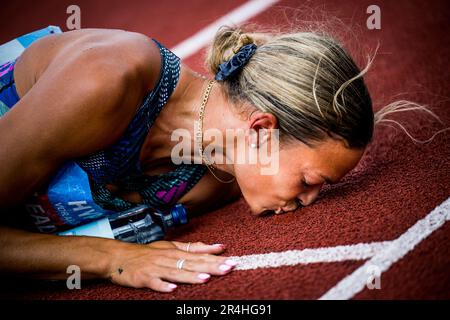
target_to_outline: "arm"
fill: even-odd
[[[203,177],[197,182],[195,186],[184,195],[181,198],[178,202],[183,204],[187,209],[189,214],[201,214],[211,210],[219,208],[229,203],[238,199],[241,195],[241,191],[236,181],[226,184],[219,182],[208,170]]]
[[[0,245],[2,249],[0,252],[0,271],[3,273],[12,273],[25,274],[30,276],[39,278],[62,279],[67,278],[66,268],[70,265],[75,265],[79,266],[82,272],[82,276],[86,278],[106,278],[113,268],[113,260],[118,258],[114,255],[115,250],[122,244],[112,240],[86,237],[61,237],[50,235],[27,232],[6,227],[0,227]],[[109,252],[109,256],[104,253]]]
[[[133,116],[145,86],[140,83],[140,77],[135,68],[128,70],[118,68],[119,64],[103,56],[99,59],[94,59],[92,51],[79,57],[65,57],[64,61],[53,62],[31,89],[0,121],[0,204],[2,211],[6,212],[47,180],[64,161],[87,154],[108,146],[119,137]],[[221,275],[226,273],[218,268],[226,259],[210,255],[222,252],[223,248],[198,244],[191,246],[191,252],[185,252],[186,244],[162,241],[148,246],[128,244],[106,239],[82,237],[66,237],[29,233],[5,227],[0,229],[0,272],[22,273],[26,275],[56,279],[64,278],[66,268],[73,264],[78,265],[86,277],[111,277],[115,283],[136,287],[147,287],[161,291],[172,291],[167,281],[194,283],[205,282],[198,277],[199,272]],[[176,270],[176,261],[181,258],[187,259],[184,270]],[[115,271],[120,267],[125,270],[121,275]]]
[[[211,246],[198,242],[190,246],[190,251],[186,252],[187,244],[178,242],[159,241],[146,245],[131,244],[114,240],[90,237],[60,236],[41,234],[26,232],[5,227],[0,227],[0,273],[14,273],[36,278],[47,279],[67,279],[68,275],[66,271],[71,264],[80,267],[82,279],[97,278],[109,279],[118,285],[140,288],[149,288],[163,292],[169,292],[174,290],[167,281],[190,283],[204,283],[205,279],[198,278],[199,273],[207,273],[215,275],[223,275],[229,272],[222,270],[218,267],[226,262],[226,258],[212,255],[223,252],[224,248],[220,246]],[[177,259],[186,259],[184,270],[176,270]],[[122,273],[117,272],[120,267]]]
[[[56,61],[46,70],[34,86],[27,93],[0,121],[0,166],[0,206],[5,207],[19,203],[25,197],[49,179],[49,178],[64,161],[94,152],[109,145],[121,135],[134,114],[140,93],[136,90],[126,90],[126,85],[137,80],[131,71],[117,67],[111,68],[112,63],[106,59],[95,59],[90,53],[66,62]]]

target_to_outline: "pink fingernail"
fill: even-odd
[[[224,247],[224,244],[214,244],[211,246],[220,247]]]
[[[219,268],[221,271],[229,271],[231,268],[231,266],[223,264],[224,265],[220,265]]]
[[[230,260],[226,260],[225,263],[226,264],[233,267],[239,264],[237,263],[239,262],[237,262],[233,260],[229,259]]]
[[[206,280],[210,278],[210,275],[205,273],[200,273],[198,276],[198,278],[202,280]]]
[[[173,284],[169,284],[168,287],[173,290],[177,288],[177,285]]]

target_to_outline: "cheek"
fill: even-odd
[[[293,176],[292,172],[280,170],[276,175],[263,175],[257,170],[255,170],[249,166],[239,170],[235,170],[236,176],[243,195],[250,207],[273,207],[278,205],[282,202],[291,200],[297,197],[302,191],[298,177]]]
[[[278,198],[284,200],[290,200],[296,198],[303,190],[300,184],[300,179],[291,175],[282,175],[280,174],[277,178],[273,188],[276,189],[276,193]]]
[[[291,162],[286,164],[283,160],[280,165],[278,172],[276,176],[276,183],[290,189],[298,189],[301,185],[302,177],[301,173],[301,169],[294,163]]]
[[[257,167],[253,165],[242,165],[234,167],[237,180],[243,196],[251,208],[260,208],[272,204],[277,187],[277,182],[275,180],[276,176],[270,175],[262,175]]]
[[[264,193],[265,190],[272,185],[273,176],[267,175],[262,175],[256,166],[252,165],[240,165],[239,169],[235,169],[236,178],[241,188],[242,192],[253,193]]]

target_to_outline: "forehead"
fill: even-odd
[[[310,147],[300,142],[291,147],[288,152],[290,153],[289,159],[295,163],[295,167],[300,168],[304,172],[311,174],[322,175],[328,177],[333,181],[340,180],[346,173],[354,168],[361,158],[364,152],[364,149],[350,149],[346,147],[342,141],[329,138],[311,148]]]

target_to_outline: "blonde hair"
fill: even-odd
[[[250,43],[257,44],[257,50],[248,62],[236,76],[221,82],[221,88],[229,101],[235,104],[249,103],[260,111],[271,113],[277,117],[280,131],[280,136],[286,140],[299,140],[308,145],[313,146],[328,136],[344,140],[348,148],[364,148],[371,142],[375,124],[383,123],[387,124],[395,122],[416,142],[429,142],[414,139],[399,122],[385,117],[393,113],[412,110],[425,111],[440,120],[435,114],[424,106],[404,100],[394,102],[374,113],[371,98],[364,82],[363,77],[372,64],[373,58],[369,58],[365,68],[361,71],[342,45],[330,36],[313,32],[254,32],[250,29],[260,28],[260,26],[247,24],[242,26],[222,26],[217,32],[212,43],[206,51],[205,68],[214,75],[218,72],[220,64],[228,60],[243,46]]]

